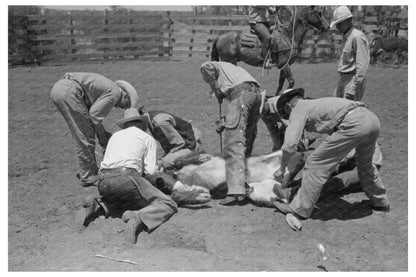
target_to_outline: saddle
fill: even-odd
[[[253,48],[257,47],[261,47],[261,43],[258,37],[255,33],[254,30],[251,29],[247,31],[242,33],[240,37],[240,44],[242,47]]]
[[[272,34],[272,52],[280,52],[286,50],[290,50],[291,44],[291,42],[289,38],[281,31],[283,30],[277,29],[276,31],[272,32],[272,26],[271,30]],[[250,30],[243,32],[240,37],[240,43],[241,47],[254,48],[259,47],[257,48],[261,48],[261,42],[260,40],[254,31],[254,30],[250,29]]]

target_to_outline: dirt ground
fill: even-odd
[[[97,188],[83,188],[77,183],[74,147],[67,125],[50,100],[50,88],[65,72],[88,71],[100,73],[112,79],[123,79],[132,83],[142,95],[141,99],[148,109],[163,109],[189,120],[202,131],[207,152],[214,154],[219,152],[219,138],[215,131],[214,121],[219,117],[217,101],[208,97],[209,88],[203,81],[199,71],[202,60],[183,61],[125,61],[89,64],[9,68],[8,115],[8,271],[408,271],[408,68],[370,67],[366,92],[363,99],[379,117],[382,125],[379,143],[384,156],[382,175],[392,206],[391,213],[374,212],[368,207],[369,203],[363,192],[328,198],[318,204],[311,219],[305,221],[302,232],[294,232],[286,225],[285,217],[274,209],[249,204],[244,206],[224,207],[214,200],[202,206],[181,208],[171,219],[151,234],[140,233],[136,246],[126,243],[124,237],[124,224],[120,218],[97,218],[81,235],[73,230],[74,213],[80,206],[81,198]],[[337,80],[336,63],[321,64],[296,64],[292,66],[297,86],[303,86],[310,97],[331,96]],[[277,85],[277,69],[272,70],[265,76],[261,76],[261,69],[243,65],[272,95]],[[271,152],[272,142],[264,125],[261,121],[253,155]],[[115,121],[123,115],[123,111],[114,109],[105,124],[108,129],[116,131]],[[325,246],[328,258],[325,262],[317,249],[317,242]],[[101,258],[96,255],[135,262],[127,263]]]

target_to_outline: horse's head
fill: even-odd
[[[329,30],[329,24],[322,14],[322,12],[318,10],[315,6],[309,6],[302,10],[302,11],[299,16],[300,20],[301,20],[307,25],[313,29],[317,30],[321,32],[325,32]]]

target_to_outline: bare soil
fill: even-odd
[[[370,67],[366,91],[363,100],[379,116],[382,126],[379,143],[384,156],[384,162],[381,173],[392,205],[391,213],[374,212],[368,206],[368,200],[362,192],[327,198],[319,203],[311,219],[305,221],[302,232],[293,232],[286,224],[284,216],[275,210],[248,204],[244,206],[224,207],[214,200],[200,207],[183,207],[167,222],[151,234],[141,233],[135,246],[124,241],[125,224],[118,218],[98,218],[80,234],[74,231],[73,222],[75,211],[80,207],[81,199],[97,188],[82,188],[75,177],[76,169],[73,141],[65,122],[50,100],[51,87],[65,72],[88,71],[100,73],[114,80],[123,79],[132,83],[141,94],[141,99],[148,109],[163,109],[189,120],[202,131],[207,152],[214,154],[219,152],[219,138],[215,131],[214,121],[219,117],[217,101],[208,97],[209,88],[204,82],[199,72],[200,60],[183,61],[131,61],[14,68],[9,69],[8,120],[8,271],[408,271],[408,68]],[[304,87],[309,97],[331,96],[335,87],[337,76],[335,63],[320,64],[296,64],[292,66],[297,86]],[[277,69],[272,70],[263,78],[261,69],[243,65],[272,95],[277,87]],[[272,143],[264,124],[261,121],[253,155],[271,152]],[[115,121],[123,115],[123,111],[114,109],[105,124],[108,129],[116,131]],[[323,261],[316,243],[323,243],[329,260]],[[100,258],[95,255],[136,262],[132,264]]]

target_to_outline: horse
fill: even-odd
[[[370,55],[373,63],[377,62],[376,61],[376,58],[381,54],[385,52],[393,52],[397,58],[397,61],[400,65],[400,59],[402,55],[403,52],[407,52],[408,50],[408,40],[404,38],[400,37],[390,37],[386,38],[376,37],[371,41],[370,46]]]
[[[277,96],[282,90],[286,78],[289,84],[288,88],[293,88],[295,81],[289,65],[293,63],[296,56],[301,50],[302,41],[308,29],[325,32],[329,30],[329,24],[318,10],[313,6],[304,7],[300,8],[296,6],[286,6],[286,10],[290,10],[291,18],[286,24],[282,24],[279,19],[276,27],[272,33],[271,60],[280,71],[279,84],[276,93]],[[241,33],[233,31],[222,34],[214,39],[211,52],[211,61],[224,61],[232,63],[235,65],[238,61],[242,61],[252,66],[263,67],[264,60],[261,56],[261,43],[258,37],[250,29],[247,32]],[[278,18],[283,10],[283,6],[276,11]]]

